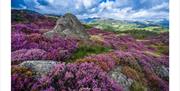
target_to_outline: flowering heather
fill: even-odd
[[[30,89],[36,81],[33,77],[33,75],[32,71],[26,68],[20,67],[12,67],[11,76],[11,87],[12,91],[30,91]]]
[[[87,30],[90,35],[100,35],[98,34],[103,35],[111,35],[112,33],[112,35],[116,33],[105,31],[103,31],[99,29],[95,28],[92,28]]]
[[[132,50],[147,50],[147,49],[141,42],[137,42],[134,38],[128,35],[118,35],[114,33],[105,31],[98,29],[92,28],[94,29],[90,29],[88,30],[89,34],[93,35],[93,36],[95,35],[100,36],[102,37],[100,42],[103,42],[99,44],[103,44],[103,45],[111,47],[115,49],[116,50],[121,50],[125,51]]]
[[[13,51],[19,49],[23,48],[26,44],[27,43],[26,39],[26,35],[22,33],[13,33],[11,37],[11,48]]]
[[[40,31],[34,27],[36,26],[32,26],[25,24],[15,24],[17,25],[12,25],[12,31],[15,32],[21,32],[29,34],[30,33],[38,33]]]
[[[47,59],[47,52],[43,50],[39,49],[20,49],[22,50],[13,51],[11,54],[11,59],[13,64],[15,64],[19,63],[23,61],[30,60],[41,60],[45,59],[43,60]]]
[[[78,63],[87,62],[93,62],[97,64],[99,66],[104,70],[107,71],[113,68],[116,64],[115,60],[109,55],[105,54],[98,54],[100,55],[91,56],[85,57],[87,58],[77,60]]]
[[[77,47],[77,41],[75,39],[69,38],[55,37],[51,39],[46,38],[40,34],[38,33],[34,33],[27,35],[23,33],[13,33],[12,36],[12,61],[16,60],[17,61],[32,59],[49,59],[59,61],[63,61],[68,58],[70,57],[71,53],[75,51]],[[35,49],[39,49],[38,51],[40,50],[44,52],[40,53],[39,51],[37,54],[34,54],[39,56],[38,58],[32,58],[35,57],[31,55],[19,54],[17,54],[17,51],[22,49],[31,50]],[[41,55],[41,58],[40,56],[38,55]],[[39,52],[40,54],[38,54]],[[16,56],[18,55],[18,57]],[[22,57],[19,57],[20,56]],[[31,57],[28,57],[29,56]]]
[[[73,49],[76,48],[77,44],[77,41],[75,39],[69,38],[55,37],[51,39],[49,39],[40,34],[36,33],[33,33],[28,35],[21,33],[13,33],[12,36],[12,50],[15,51],[13,50],[24,49],[28,49],[33,48],[35,47],[31,45],[36,45],[34,44],[38,45],[34,48],[37,48],[43,49],[48,51],[52,49],[56,49],[60,47],[63,49],[67,49],[67,50],[71,51],[75,50]],[[24,47],[23,45],[19,47],[19,46],[16,45],[19,44],[24,44]]]
[[[125,85],[122,83],[118,83],[121,82],[126,81],[126,79],[132,79],[132,83],[127,88],[131,91],[169,91],[169,83],[169,33],[158,33],[154,35],[148,34],[152,31],[136,30],[117,32],[105,31],[97,28],[93,28],[86,30],[91,38],[87,41],[81,41],[81,39],[75,39],[75,38],[58,36],[54,35],[54,37],[48,38],[44,33],[52,30],[56,23],[58,16],[43,15],[30,11],[17,11],[13,11],[12,19],[11,44],[12,75],[11,74],[12,81],[11,88],[12,86],[12,91],[79,91],[122,91],[127,87],[120,87]],[[40,60],[48,60],[59,61],[55,66],[47,75],[43,75],[42,77],[36,78],[37,73],[31,71],[30,69],[19,67],[19,63],[32,59],[33,61]],[[110,77],[112,76],[116,76],[115,79]],[[113,70],[117,68],[120,70]],[[125,77],[120,77],[123,75]]]
[[[122,91],[122,89],[120,85],[119,85],[110,78],[109,77],[107,74],[108,73],[103,72],[99,67],[92,63],[84,63],[80,64],[66,64],[68,65],[62,64],[57,64],[53,70],[48,75],[41,78],[38,82],[33,85],[32,90],[38,91],[43,90],[47,90],[51,89],[50,91],[60,90],[63,91],[101,91]]]
[[[164,89],[164,90],[161,91],[166,91],[165,89],[167,89],[168,87],[168,82],[163,80],[164,79],[157,75],[155,71],[157,66],[162,65],[163,65],[166,67],[168,67],[168,59],[166,59],[162,57],[152,55],[142,51],[122,52],[124,51],[116,51],[112,52],[103,54],[89,56],[82,59],[77,60],[77,62],[81,62],[79,63],[86,62],[93,62],[106,71],[110,70],[118,65],[125,66],[122,71],[122,73],[123,73],[129,77],[135,79],[133,80],[141,81],[141,83],[152,85],[154,81],[155,82],[159,83],[159,85],[151,86],[150,87],[154,89],[160,89],[160,88]],[[133,73],[133,77],[131,76]],[[147,82],[148,80],[148,84]]]

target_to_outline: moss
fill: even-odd
[[[130,88],[130,91],[147,91],[147,88],[140,83],[136,82],[134,82]]]

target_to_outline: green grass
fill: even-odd
[[[74,53],[71,58],[71,60],[73,60],[85,57],[86,56],[92,54],[97,54],[110,51],[110,48],[105,47],[101,46],[97,45],[99,46],[90,46],[84,45],[86,46],[80,46]]]
[[[121,31],[116,32],[119,33],[123,33],[131,35],[135,38],[138,39],[142,39],[152,36],[156,36],[159,34],[156,32],[150,31],[137,29],[131,29],[133,30]]]
[[[83,25],[85,29],[89,29],[93,28],[93,25],[89,24],[83,24]]]
[[[149,45],[152,47],[156,49],[157,50],[156,53],[160,55],[163,54],[169,54],[169,47],[165,45]]]
[[[136,82],[134,82],[130,88],[130,91],[147,91],[147,88],[140,83]]]

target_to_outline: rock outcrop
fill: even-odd
[[[121,72],[122,68],[123,67],[119,66],[109,72],[110,77],[120,84],[124,89],[122,90],[125,91],[130,91],[130,89],[128,88],[130,88],[134,81],[133,80],[129,78],[125,75],[122,73]]]
[[[53,68],[56,63],[57,65],[57,62],[49,60],[28,60],[30,61],[26,61],[20,64],[21,67],[23,67],[31,69],[36,75],[36,77],[42,77],[40,76],[45,75],[50,72],[52,68]]]
[[[69,13],[65,14],[66,15],[60,17],[57,21],[56,25],[53,30],[46,33],[44,35],[48,37],[51,37],[55,35],[60,35],[66,37],[66,36],[73,37],[80,39],[89,39],[89,36],[86,32],[84,27],[81,23],[77,18],[77,17],[72,14]]]

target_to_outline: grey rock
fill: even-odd
[[[54,65],[58,63],[57,62],[49,60],[28,60],[30,61],[26,61],[18,65],[22,66],[20,67],[25,67],[31,69],[35,74],[36,72],[36,77],[42,77],[40,76],[45,75],[50,72]]]
[[[65,37],[67,36],[83,39],[89,39],[89,36],[86,32],[84,27],[78,19],[73,14],[67,13],[69,14],[65,14],[65,15],[60,17],[57,21],[56,25],[53,30],[45,33],[44,35],[48,37],[51,37],[55,35],[60,35]]]
[[[155,70],[156,74],[163,78],[168,78],[169,76],[169,69],[166,67],[162,65],[161,66],[157,66]]]
[[[122,73],[121,72],[122,67],[120,66],[117,67],[109,72],[110,77],[120,84],[124,89],[123,91],[130,91],[130,89],[129,89],[131,85],[132,85],[134,81],[126,76]]]

